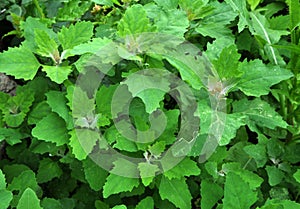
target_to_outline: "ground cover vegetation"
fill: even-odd
[[[300,4],[298,0],[98,0],[8,0],[0,2],[0,33],[1,37],[0,72],[8,76],[1,77],[0,110],[0,208],[35,209],[81,209],[86,208],[113,209],[170,209],[174,208],[229,209],[300,209],[300,203],[300,45]],[[176,95],[183,96],[179,89],[180,84],[171,75],[175,76],[185,83],[193,94],[199,114],[199,132],[183,132],[181,140],[189,136],[194,145],[185,151],[188,146],[181,146],[174,155],[181,156],[180,161],[163,173],[157,161],[173,145],[179,145],[177,137],[184,124],[179,122],[190,116],[184,112],[191,107],[188,100],[176,100]],[[148,141],[131,141],[119,131],[118,124],[114,119],[121,115],[111,111],[116,92],[123,88],[128,87],[127,94],[117,94],[129,103],[128,118],[144,139],[147,132]],[[108,146],[127,157],[143,159],[135,168],[128,160],[113,157],[107,169],[100,166],[89,155],[100,150],[108,150]],[[85,66],[99,56],[103,58],[100,64],[108,64],[110,69],[101,71],[101,83],[94,82],[83,76],[79,85],[80,75],[87,74]],[[168,38],[155,46],[162,47],[160,55],[158,49],[145,44],[148,38],[139,34],[159,34]],[[138,91],[146,85],[155,86],[161,77],[160,72],[164,72],[169,79],[162,80],[161,88],[179,90],[173,95],[154,89]],[[207,81],[199,79],[189,64],[189,59],[193,59],[197,66],[208,67],[211,75],[200,74],[207,77]],[[211,129],[221,136],[210,154],[203,148],[208,140],[213,140]],[[158,138],[151,130],[155,120],[165,121],[159,116],[164,115],[166,124]],[[149,68],[162,69],[143,76],[144,80],[134,78],[138,72]],[[192,55],[193,50],[180,52],[181,46],[192,46],[200,50]],[[224,101],[223,107],[212,108],[214,102]],[[186,56],[187,63],[176,58],[176,54],[164,52],[175,51],[180,58]],[[143,46],[147,46],[151,53],[143,52]],[[130,101],[126,100],[127,96],[135,97]],[[140,176],[132,179],[129,174]],[[187,123],[189,131],[192,123]]]

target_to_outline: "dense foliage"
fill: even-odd
[[[0,72],[9,76],[18,86],[12,91],[0,91],[0,208],[35,209],[111,208],[118,209],[170,209],[174,208],[187,209],[193,208],[242,209],[252,208],[265,209],[300,209],[300,203],[300,58],[300,4],[298,0],[105,0],[9,0],[0,2],[0,19],[1,35]],[[140,159],[136,164],[129,159]]]

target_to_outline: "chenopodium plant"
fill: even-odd
[[[163,1],[157,0],[152,2],[124,3],[125,12],[114,30],[106,29],[115,26],[108,21],[96,27],[89,21],[75,21],[74,12],[80,1],[64,2],[64,8],[59,10],[57,21],[70,19],[75,22],[56,30],[50,19],[27,17],[20,25],[24,40],[19,47],[11,48],[0,54],[0,71],[26,81],[23,86],[19,86],[14,97],[1,93],[0,98],[1,125],[0,140],[7,142],[6,153],[10,159],[0,164],[8,184],[2,183],[3,197],[3,207],[25,208],[29,205],[38,208],[153,208],[223,208],[237,209],[282,207],[298,208],[299,170],[296,165],[300,162],[297,152],[299,145],[294,143],[284,144],[281,139],[286,137],[288,127],[292,134],[298,134],[284,114],[280,115],[275,108],[277,104],[266,96],[272,93],[282,107],[290,95],[285,95],[285,99],[280,97],[281,90],[271,87],[285,80],[299,79],[295,72],[288,70],[276,44],[285,43],[282,37],[291,34],[286,28],[274,28],[275,23],[285,18],[270,19],[279,7],[268,5],[273,13],[263,15],[264,10],[254,1],[207,1],[197,0]],[[188,109],[190,100],[182,100],[182,106],[166,94],[167,90],[173,89],[175,97],[184,95],[179,88],[180,84],[163,78],[170,75],[166,72],[179,76],[194,94],[196,105],[195,111],[199,111],[199,115],[186,115],[182,108]],[[212,65],[203,62],[200,50],[185,51],[184,39],[193,41],[195,36],[204,40],[198,47],[207,48],[204,53],[211,61]],[[179,118],[187,119],[200,117],[199,132],[186,131],[182,138],[176,139],[185,124],[180,122]],[[292,33],[296,36],[298,3],[289,1],[291,24]],[[171,155],[176,164],[172,166],[159,160],[166,153]],[[166,121],[165,128],[157,138],[160,127],[150,131],[157,120],[161,124]],[[224,106],[211,107],[214,102],[225,101],[226,96],[228,112],[222,111]],[[192,67],[211,68],[199,75],[207,77],[200,79]],[[132,128],[139,132],[138,141],[129,140]],[[166,34],[158,44],[150,38],[156,34]],[[237,17],[237,32],[235,37],[230,26]],[[151,68],[161,69],[150,74],[137,74]],[[165,152],[174,144],[181,145],[173,152]],[[255,56],[245,58],[253,49],[257,50]],[[199,66],[184,62],[178,57],[183,57]],[[297,112],[297,100],[289,110]],[[293,56],[297,56],[297,47],[293,46]],[[211,132],[212,126],[216,131],[216,140]],[[140,159],[137,164],[127,159]],[[186,130],[193,130],[191,122]],[[211,138],[213,147],[206,143]],[[136,197],[132,204],[126,201]],[[296,61],[290,61],[293,69]],[[257,142],[253,143],[254,132]],[[124,106],[117,101],[125,102]],[[134,124],[129,127],[128,121]]]

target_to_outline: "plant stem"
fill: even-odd
[[[33,0],[33,2],[36,7],[39,14],[41,18],[45,18],[45,15],[42,9],[39,4],[38,0]]]

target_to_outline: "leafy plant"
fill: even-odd
[[[14,37],[8,49],[0,53],[0,72],[10,76],[18,85],[14,96],[0,91],[0,208],[94,208],[135,209],[164,208],[238,209],[253,208],[299,208],[300,174],[300,144],[299,47],[300,2],[295,0],[278,1],[238,0],[219,1],[215,0],[138,0],[92,0],[46,1],[29,0],[0,3],[0,20],[7,19],[14,27],[5,37]]]

